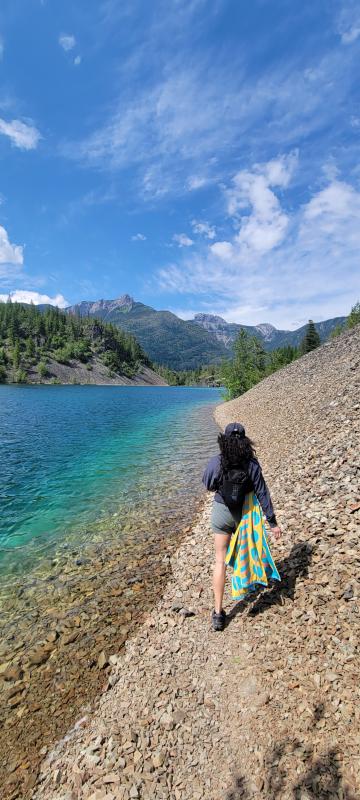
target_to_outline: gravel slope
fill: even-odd
[[[32,795],[35,800],[128,800],[132,798],[180,800],[260,798],[264,800],[354,800],[360,796],[359,724],[360,720],[358,635],[359,631],[359,403],[360,328],[356,328],[262,382],[243,397],[217,408],[216,416],[220,424],[239,418],[256,441],[284,535],[281,544],[272,546],[283,582],[247,602],[232,605],[228,591],[226,607],[233,610],[225,633],[215,633],[210,629],[212,540],[209,530],[210,501],[186,540],[172,558],[172,577],[162,599],[121,655],[111,658],[112,666],[104,666],[104,689],[96,715],[84,721],[45,758],[40,780]],[[192,617],[175,609],[183,607],[195,613]]]
[[[93,357],[91,361],[87,365],[74,359],[72,360],[70,365],[65,365],[55,361],[50,358],[47,360],[48,376],[40,380],[36,368],[33,368],[28,371],[28,383],[35,383],[50,384],[54,378],[63,385],[76,383],[82,385],[155,385],[168,386],[167,382],[159,375],[150,368],[146,366],[142,366],[138,372],[131,378],[123,374],[110,376],[109,369],[103,364],[99,358]],[[90,365],[92,370],[87,369]]]

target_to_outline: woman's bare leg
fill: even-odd
[[[231,534],[223,534],[217,533],[214,534],[215,540],[215,562],[213,574],[213,584],[215,608],[215,613],[220,613],[222,609],[226,570],[225,559],[227,549],[231,538]]]

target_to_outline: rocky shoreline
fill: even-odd
[[[149,533],[138,537],[132,524],[127,534],[122,525],[121,536],[117,536],[119,522],[115,522],[112,534],[107,530],[108,541],[93,542],[80,550],[73,548],[62,550],[49,563],[45,561],[41,573],[30,574],[21,581],[21,588],[7,586],[0,600],[2,634],[0,648],[0,726],[7,734],[0,739],[0,779],[3,798],[28,797],[37,780],[38,768],[45,751],[71,727],[78,717],[95,709],[98,696],[110,686],[110,656],[123,650],[125,641],[131,638],[164,589],[170,573],[170,554],[190,529],[189,524],[202,506],[200,495],[180,522],[174,515],[168,519],[157,509],[162,535],[155,539],[150,532],[156,526],[152,508],[148,508]]]
[[[26,760],[20,767],[27,776],[29,784],[8,784],[8,797],[53,800],[206,800],[281,800],[357,800],[360,796],[360,762],[358,756],[359,712],[359,579],[356,571],[359,561],[359,417],[360,329],[354,329],[262,382],[243,397],[216,409],[219,425],[239,418],[255,440],[284,533],[282,541],[272,547],[283,582],[233,606],[228,590],[226,606],[231,615],[224,634],[213,633],[210,627],[212,554],[212,539],[209,528],[210,500],[186,538],[169,558],[165,586],[153,606],[144,610],[141,622],[120,652],[114,645],[103,665],[103,690],[95,709],[82,709],[77,725],[53,749],[45,747],[39,777],[31,776]]]
[[[141,365],[135,374],[131,378],[123,374],[112,373],[99,359],[94,357],[85,364],[78,360],[72,359],[68,365],[59,362],[50,357],[46,361],[47,373],[46,377],[40,377],[36,367],[28,367],[26,381],[22,381],[22,385],[84,385],[99,386],[103,385],[136,386],[168,386],[167,382],[150,367]],[[12,380],[9,373],[6,381],[6,385],[16,385],[19,383]]]

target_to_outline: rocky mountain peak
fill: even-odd
[[[268,341],[272,339],[274,333],[276,333],[276,329],[272,324],[268,323],[262,323],[255,326],[255,329],[263,336],[266,341]]]
[[[134,305],[134,298],[132,297],[128,294],[125,294],[120,296],[120,297],[113,301],[114,305],[116,303],[117,306],[120,307],[128,306],[131,307]]]
[[[203,325],[208,324],[226,324],[225,320],[219,316],[211,314],[203,313],[200,312],[195,314],[194,321],[199,323]]]

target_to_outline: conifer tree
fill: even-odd
[[[14,346],[12,355],[13,363],[14,368],[18,368],[20,364],[20,357],[21,359],[20,352],[20,344],[18,339],[17,339]]]
[[[309,320],[306,333],[301,343],[300,348],[302,354],[307,353],[315,349],[319,346],[321,342],[320,337],[316,329],[313,321]]]
[[[32,337],[29,337],[26,341],[26,355],[31,358],[34,357],[35,353],[35,346],[34,341]]]
[[[346,321],[346,324],[347,328],[352,328],[356,325],[360,323],[360,302],[357,302],[352,308],[350,313]]]

